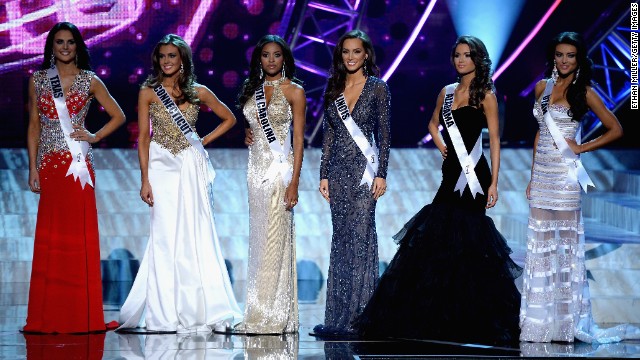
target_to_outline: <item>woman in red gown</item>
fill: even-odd
[[[40,194],[34,245],[34,250],[26,325],[23,330],[27,332],[56,333],[81,333],[107,330],[103,313],[98,224],[94,185],[95,178],[91,146],[110,134],[125,121],[124,113],[109,93],[102,81],[90,70],[88,50],[77,27],[66,21],[53,26],[46,38],[43,67],[29,79],[29,123],[28,128],[29,184],[31,191]],[[84,126],[86,114],[94,97],[111,118],[97,133],[90,133]]]

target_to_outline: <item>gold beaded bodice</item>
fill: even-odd
[[[38,149],[37,166],[40,170],[42,162],[44,156],[64,153],[69,151],[60,123],[51,92],[49,81],[45,70],[40,70],[33,74],[34,83],[41,128]],[[90,95],[90,86],[94,73],[86,70],[80,70],[66,94],[66,103],[72,124],[77,125],[84,126],[85,119],[94,95]],[[93,163],[93,157],[90,145],[87,158],[92,165]]]
[[[174,122],[166,108],[160,102],[152,102],[149,109],[152,126],[152,137],[151,141],[155,142],[163,148],[171,152],[174,156],[191,146],[183,134]],[[194,130],[199,111],[199,105],[189,104],[188,107],[181,111],[187,121]]]

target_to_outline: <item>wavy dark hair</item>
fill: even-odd
[[[342,58],[342,53],[344,41],[348,39],[360,39],[362,43],[367,56],[365,60],[365,65],[367,69],[368,75],[379,76],[380,71],[376,63],[376,58],[374,49],[371,40],[367,34],[360,30],[351,30],[343,35],[339,40],[333,51],[332,65],[328,82],[324,95],[324,106],[326,107],[336,100],[345,89],[346,81],[347,71]]]
[[[479,107],[485,97],[486,92],[491,91],[495,91],[494,83],[491,77],[491,65],[492,63],[485,45],[479,38],[468,35],[464,35],[458,37],[451,51],[451,61],[454,65],[455,48],[461,44],[465,44],[469,46],[471,59],[475,66],[475,76],[472,80],[469,86],[469,106]],[[461,78],[458,75],[458,80]]]
[[[183,68],[183,72],[178,74],[178,77],[173,89],[179,94],[176,98],[176,103],[179,105],[188,102],[192,104],[197,104],[200,102],[197,96],[197,92],[195,88],[196,81],[196,77],[194,73],[194,66],[192,58],[192,51],[189,45],[185,42],[183,38],[175,34],[167,34],[159,41],[153,50],[152,55],[152,74],[148,76],[142,85],[144,87],[154,87],[162,83],[165,77],[161,67],[159,58],[160,48],[167,45],[172,45],[178,48]]]
[[[572,45],[576,47],[576,54],[577,66],[576,75],[579,70],[579,76],[575,79],[575,83],[571,82],[567,88],[565,95],[570,105],[570,109],[573,120],[581,120],[588,110],[586,98],[587,86],[592,85],[593,71],[593,62],[587,55],[588,50],[583,38],[579,33],[573,32],[562,32],[552,39],[547,49],[545,77],[550,78],[553,72],[555,55],[557,45],[562,44]]]
[[[77,57],[76,66],[80,69],[87,70],[91,70],[90,63],[90,57],[88,49],[78,28],[73,24],[69,22],[59,22],[52,27],[49,32],[46,39],[44,53],[44,60],[40,69],[49,69],[51,65],[51,56],[53,52],[53,44],[55,35],[62,30],[66,30],[70,31],[76,44],[76,51]]]
[[[250,62],[249,75],[242,85],[241,90],[238,96],[238,108],[242,108],[245,104],[254,94],[258,87],[262,84],[264,79],[260,75],[262,67],[261,60],[262,53],[264,46],[270,43],[275,43],[279,45],[282,51],[284,60],[284,67],[287,77],[293,82],[302,85],[303,83],[300,79],[296,78],[296,67],[294,58],[291,49],[284,39],[277,35],[268,34],[262,37],[255,46],[252,53]]]

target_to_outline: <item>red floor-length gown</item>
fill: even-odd
[[[83,187],[72,175],[66,176],[71,156],[62,131],[45,71],[37,71],[34,77],[41,128],[41,134],[38,149],[38,166],[41,190],[38,210],[27,316],[24,332],[63,333],[80,333],[106,330],[103,312],[98,223],[94,188],[88,184]],[[94,73],[82,70],[76,77],[66,96],[67,107],[73,124],[83,125],[92,97],[89,93],[90,84]],[[91,150],[86,162],[95,185]]]

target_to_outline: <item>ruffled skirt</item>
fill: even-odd
[[[513,280],[522,274],[522,269],[510,259],[510,249],[490,218],[483,213],[464,209],[447,204],[429,204],[418,212],[395,237],[400,246],[395,256],[381,278],[372,298],[355,324],[362,336],[430,339],[491,344],[517,342],[519,334],[518,316],[520,304],[520,295]]]

